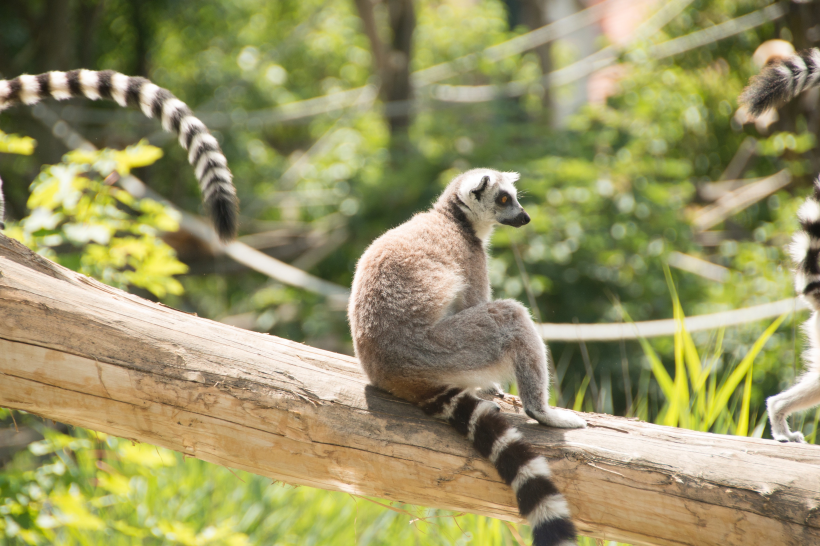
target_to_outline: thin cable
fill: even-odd
[[[658,320],[630,323],[586,324],[574,324],[544,323],[537,325],[540,333],[545,340],[560,341],[617,341],[621,339],[633,339],[671,336],[675,334],[676,322],[673,318]],[[779,316],[787,312],[809,308],[803,301],[796,297],[745,308],[684,318],[687,331],[691,332],[711,330],[732,326],[737,326]]]

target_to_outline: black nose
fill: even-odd
[[[519,227],[528,224],[531,220],[529,215],[525,212],[527,211],[522,211],[522,212],[517,218]]]
[[[508,225],[514,227],[520,227],[529,223],[530,221],[530,216],[523,209],[518,215],[510,219],[499,220],[500,224]]]

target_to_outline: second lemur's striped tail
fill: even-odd
[[[814,182],[814,190],[797,212],[802,229],[794,234],[789,250],[795,266],[794,279],[796,292],[804,297],[815,310],[820,310],[820,266],[817,261],[820,254],[820,178]]]
[[[23,75],[11,80],[0,80],[0,111],[19,103],[31,105],[49,97],[59,100],[82,96],[91,100],[106,99],[114,100],[121,106],[138,106],[147,117],[157,117],[165,130],[178,135],[180,145],[187,150],[189,163],[194,167],[206,208],[210,214],[221,240],[229,240],[236,235],[238,220],[238,203],[227,161],[217,141],[202,122],[194,116],[188,106],[178,99],[170,92],[141,77],[131,77],[109,70],[103,71],[75,70],[67,72],[54,71],[38,75]]]
[[[812,48],[800,52],[791,56],[777,58],[765,67],[758,75],[753,78],[740,97],[740,102],[747,106],[749,113],[755,117],[772,108],[778,107],[792,99],[804,91],[820,85],[820,49]]]
[[[533,534],[533,546],[570,546],[575,544],[576,530],[571,520],[569,507],[551,479],[551,472],[545,458],[537,453],[516,428],[509,424],[495,403],[476,397],[471,391],[459,388],[442,388],[437,394],[420,405],[421,409],[432,416],[446,420],[460,433],[468,438],[480,454],[491,461],[504,481],[514,489],[521,515],[527,519],[531,526]]]

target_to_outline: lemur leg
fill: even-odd
[[[498,300],[466,309],[439,322],[430,332],[424,343],[430,367],[423,365],[417,372],[425,377],[437,376],[445,384],[461,387],[475,387],[485,389],[506,378],[515,377],[525,410],[528,415],[545,425],[564,428],[583,428],[587,423],[574,413],[549,407],[549,378],[546,348],[526,308],[514,300]]]
[[[497,313],[499,325],[503,330],[511,331],[516,334],[507,347],[507,351],[511,357],[520,396],[527,414],[541,424],[562,428],[586,428],[586,421],[574,413],[549,406],[549,390],[550,384],[548,360],[548,350],[526,308],[515,300],[499,300],[491,303],[491,314]]]
[[[767,399],[767,403],[773,438],[782,442],[792,441],[803,443],[804,439],[802,433],[798,431],[790,432],[786,419],[793,412],[812,407],[820,404],[820,373],[813,371],[805,374],[796,385],[781,393]]]

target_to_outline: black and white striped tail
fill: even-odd
[[[815,183],[813,193],[806,200],[798,211],[798,216],[801,226],[801,230],[795,233],[789,249],[795,266],[794,279],[796,292],[804,296],[807,301],[816,310],[820,310],[820,266],[817,261],[820,254],[820,178]]]
[[[227,241],[236,235],[238,220],[238,203],[227,161],[217,141],[202,122],[192,114],[190,109],[170,92],[141,77],[131,77],[109,70],[103,71],[76,70],[68,72],[56,71],[38,75],[23,75],[11,80],[0,80],[0,111],[16,104],[32,105],[48,97],[61,100],[77,97],[84,97],[92,100],[105,99],[115,100],[121,106],[138,106],[147,117],[156,117],[161,120],[164,130],[178,135],[180,144],[188,151],[188,160],[195,170],[205,205],[211,216],[220,238]]]
[[[740,102],[746,105],[750,114],[755,117],[772,108],[776,108],[789,101],[804,91],[820,85],[820,49],[812,48],[800,52],[792,56],[778,59],[765,67],[758,75],[753,78],[741,95]]]
[[[575,544],[576,532],[570,517],[569,507],[551,479],[551,472],[545,458],[537,453],[518,430],[508,423],[495,403],[478,398],[470,391],[459,388],[442,388],[437,395],[420,405],[426,413],[448,421],[456,430],[471,441],[480,454],[492,462],[503,480],[512,487],[516,495],[520,513],[528,520],[533,529],[533,546],[569,546]]]

